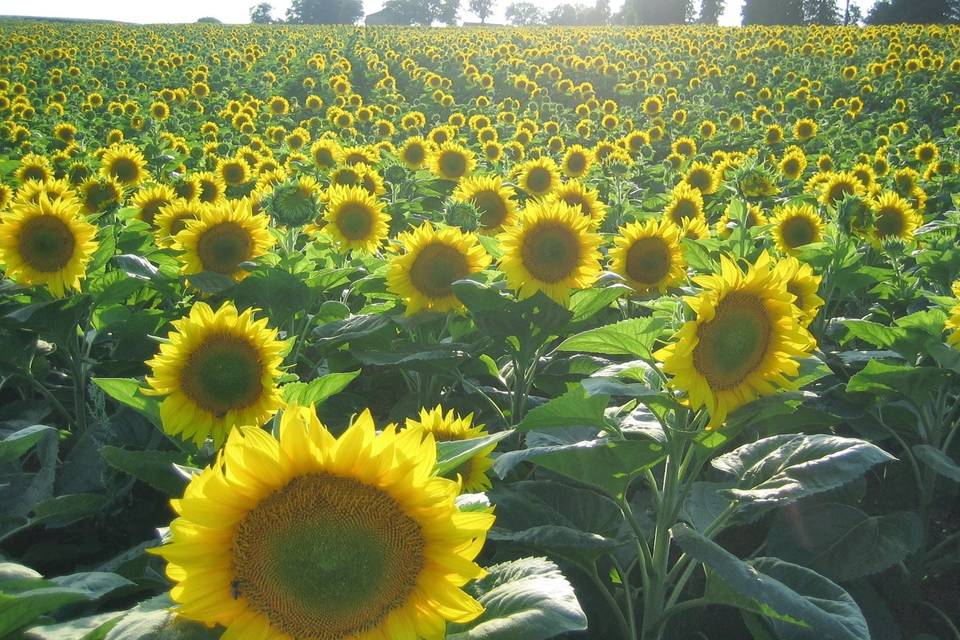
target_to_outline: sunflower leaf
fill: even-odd
[[[466,588],[484,607],[484,612],[468,625],[452,625],[448,627],[447,640],[545,640],[567,632],[587,629],[587,620],[573,588],[554,563],[544,558],[525,558],[488,567],[488,575]]]
[[[306,383],[299,382],[286,384],[282,388],[282,394],[284,401],[301,406],[315,406],[321,404],[329,398],[344,390],[361,372],[360,369],[355,371],[331,373]]]
[[[445,475],[453,471],[488,447],[514,434],[514,430],[507,430],[481,437],[454,441],[437,442],[437,475]]]
[[[646,358],[650,358],[650,350],[666,324],[663,318],[646,317],[630,319],[588,330],[572,336],[563,341],[556,349],[560,351],[596,353],[608,355],[628,355]]]

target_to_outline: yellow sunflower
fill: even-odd
[[[600,200],[599,193],[576,180],[570,180],[560,186],[547,196],[546,200],[563,202],[568,205],[579,209],[584,216],[588,218],[594,228],[598,227],[602,224],[607,212],[607,205]]]
[[[709,195],[714,193],[718,190],[720,181],[713,166],[707,163],[701,162],[694,162],[687,170],[684,176],[684,181],[688,186],[698,190],[703,195]]]
[[[823,221],[813,206],[809,204],[788,204],[781,209],[771,218],[773,236],[778,250],[788,254],[807,244],[819,242],[823,239],[824,227]]]
[[[664,210],[664,216],[678,226],[682,226],[685,220],[697,219],[705,222],[704,204],[701,192],[681,181],[673,190],[670,195],[670,199]]]
[[[79,188],[83,214],[97,213],[105,210],[110,206],[117,203],[123,194],[122,186],[113,178],[91,178],[84,181]]]
[[[203,212],[212,205],[195,200],[186,200],[179,197],[169,204],[162,207],[154,219],[156,243],[160,247],[169,247],[173,245],[176,235],[185,229],[188,221],[193,220],[198,220]]]
[[[881,194],[870,204],[873,215],[873,236],[875,240],[882,241],[894,239],[903,240],[911,240],[915,231],[923,222],[921,215],[915,210],[909,201],[892,191],[888,191]]]
[[[563,174],[570,178],[579,178],[587,174],[594,162],[594,156],[592,151],[580,145],[572,145],[565,150],[561,166]]]
[[[461,180],[452,196],[454,200],[473,204],[479,214],[479,224],[481,233],[495,233],[515,222],[517,214],[516,192],[513,187],[505,186],[501,177],[497,176],[472,176]]]
[[[625,278],[632,288],[640,292],[655,290],[662,293],[682,280],[685,274],[686,266],[680,243],[681,229],[668,220],[661,217],[660,221],[648,219],[645,223],[634,222],[622,227],[614,241],[614,247],[610,250],[611,270]]]
[[[371,253],[376,252],[388,235],[390,216],[385,210],[383,203],[361,186],[332,186],[327,192],[327,209],[324,218],[327,224],[322,228],[332,236],[341,251],[356,250]]]
[[[137,185],[147,177],[147,168],[146,161],[141,151],[132,145],[121,145],[109,148],[103,155],[101,159],[101,174],[104,178],[113,179],[125,187]]]
[[[483,437],[489,435],[482,425],[473,425],[473,414],[461,417],[452,410],[445,413],[440,405],[431,410],[420,409],[419,420],[408,418],[405,423],[406,430],[420,430],[425,435],[430,433],[437,442],[459,441]],[[471,458],[459,468],[464,493],[482,492],[491,488],[492,484],[486,474],[493,464],[490,454],[495,450],[497,444],[491,444]]]
[[[430,163],[433,173],[444,179],[455,181],[472,174],[476,167],[476,159],[473,152],[459,144],[452,142],[446,142],[438,147],[431,156]]]
[[[173,248],[183,252],[179,257],[182,263],[181,273],[192,274],[208,271],[223,274],[238,281],[243,279],[249,274],[240,264],[262,257],[274,245],[274,237],[268,232],[269,218],[265,215],[252,213],[250,200],[246,198],[239,200],[224,200],[201,209],[199,219],[186,221],[186,227],[175,236]]]
[[[96,227],[84,220],[80,213],[80,204],[73,200],[56,199],[51,201],[45,194],[41,194],[36,202],[19,202],[3,215],[0,224],[0,262],[9,278],[25,285],[45,285],[55,297],[63,297],[68,290],[78,290],[92,256],[98,245],[95,239]]]
[[[947,338],[947,343],[954,348],[960,349],[960,302],[950,309],[948,318],[945,325],[946,330],[951,332]],[[957,293],[956,288],[957,286],[955,282],[955,293]]]
[[[401,147],[399,152],[399,156],[401,160],[408,168],[416,170],[424,166],[430,156],[430,152],[431,148],[429,143],[421,137],[414,136],[407,139]]]
[[[809,264],[802,263],[794,257],[788,257],[779,261],[775,270],[786,286],[787,291],[795,296],[794,304],[799,311],[800,325],[807,328],[816,316],[818,311],[825,301],[816,294],[822,278],[815,273]]]
[[[32,153],[28,153],[21,158],[19,166],[14,175],[18,182],[24,183],[30,180],[35,180],[42,183],[54,177],[53,167],[50,161],[47,157]]]
[[[516,166],[514,170],[519,186],[526,192],[531,195],[540,197],[548,195],[560,185],[560,172],[555,162],[550,157],[542,157],[537,159],[527,161]]]
[[[705,218],[701,217],[697,218],[692,218],[684,219],[683,224],[679,226],[680,234],[681,238],[692,240],[702,240],[710,237],[710,230]],[[671,220],[670,224],[674,224]]]
[[[285,343],[277,339],[277,330],[269,327],[266,319],[254,320],[252,308],[239,313],[233,303],[227,302],[215,312],[206,303],[198,302],[191,309],[188,316],[172,323],[174,328],[160,346],[160,352],[145,364],[152,370],[145,379],[149,387],[143,390],[145,394],[163,396],[160,407],[161,421],[166,432],[201,444],[210,436],[218,448],[232,429],[243,425],[259,426],[277,411],[282,402],[277,386]]]
[[[390,258],[387,271],[387,285],[389,291],[403,298],[406,304],[406,314],[411,315],[422,310],[445,312],[463,307],[452,291],[452,283],[489,266],[490,258],[479,243],[474,235],[464,233],[454,227],[436,229],[428,222],[412,232],[401,236],[404,252]]]
[[[526,208],[516,224],[508,228],[499,236],[504,253],[499,268],[505,274],[509,287],[519,290],[520,297],[528,297],[541,290],[557,303],[566,304],[571,289],[590,287],[600,273],[599,258],[600,237],[589,230],[589,220],[582,215],[579,210],[560,202],[534,202]]]
[[[853,196],[862,197],[865,193],[864,184],[851,173],[847,172],[831,173],[829,177],[825,182],[821,188],[820,202],[826,206],[837,206],[846,196]]]
[[[685,323],[677,333],[675,341],[654,354],[663,364],[663,371],[672,376],[671,385],[686,393],[691,408],[706,407],[710,417],[707,429],[719,428],[731,411],[763,395],[774,393],[777,387],[790,387],[787,376],[796,376],[800,370],[797,358],[805,357],[815,345],[815,340],[800,324],[792,295],[776,272],[767,254],[763,253],[745,274],[730,258],[722,257],[720,274],[695,278],[695,282],[704,288],[700,295],[683,298],[696,314],[696,318]]]
[[[495,518],[486,512],[460,512],[455,505],[458,483],[435,476],[436,450],[434,438],[416,430],[397,432],[392,424],[377,435],[370,413],[363,412],[340,438],[334,438],[309,408],[287,407],[280,422],[279,440],[259,429],[246,427],[232,432],[218,461],[191,480],[182,499],[171,501],[179,517],[171,523],[171,542],[154,552],[167,560],[167,576],[176,583],[170,593],[182,617],[227,628],[223,637],[268,640],[307,638],[314,640],[408,640],[443,638],[447,621],[466,623],[482,613],[483,607],[459,588],[485,573],[474,561]]]
[[[152,226],[155,222],[156,217],[162,208],[168,205],[176,199],[176,194],[172,187],[165,185],[156,185],[140,189],[137,193],[131,200],[131,204],[138,209],[137,217],[141,220]]]

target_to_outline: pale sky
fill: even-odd
[[[156,1],[134,0],[120,2],[116,0],[0,0],[0,15],[26,15],[30,16],[108,19],[139,23],[192,22],[201,17],[210,16],[229,23],[249,22],[249,8],[260,0],[160,0]],[[739,25],[741,0],[728,0],[726,10],[721,19],[721,25]],[[504,8],[514,0],[495,0],[496,11],[490,22],[502,22]],[[533,0],[535,4],[548,11],[558,5],[571,0]],[[363,0],[365,11],[371,13],[382,8],[384,0]],[[272,0],[276,16],[282,16],[291,0]],[[852,0],[852,4],[859,4],[865,13],[875,0]],[[611,5],[615,11],[620,9],[624,0],[612,0]],[[461,20],[476,19],[464,9],[461,13]],[[581,4],[593,5],[593,0],[580,0]],[[462,4],[466,8],[468,1],[464,0]]]

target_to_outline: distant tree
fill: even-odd
[[[469,0],[469,10],[480,18],[482,24],[485,24],[486,18],[492,15],[494,0]]]
[[[699,18],[699,22],[702,24],[714,25],[718,24],[719,18],[723,12],[725,7],[725,0],[702,0]]]
[[[674,24],[681,24],[691,21],[693,14],[693,0],[627,0],[624,6],[624,16],[627,23],[634,24],[649,24],[653,25]]]
[[[874,5],[865,21],[869,24],[926,23],[939,23],[954,22],[960,19],[960,2],[956,0],[881,0]]]
[[[268,2],[262,2],[250,8],[250,22],[256,24],[270,24],[274,22],[274,20],[272,16],[273,8]]]
[[[580,24],[580,9],[572,4],[567,3],[556,6],[547,16],[547,23],[552,25],[565,26],[572,26]]]
[[[861,9],[859,5],[851,5],[848,0],[847,1],[847,6],[845,10],[844,25],[855,25],[863,23],[864,17]]]
[[[745,26],[753,24],[778,25],[798,25],[803,23],[804,17],[803,0],[745,0],[742,9],[742,21]]]
[[[364,15],[361,0],[293,0],[286,13],[287,21],[293,24],[353,24]]]
[[[527,26],[542,25],[546,23],[546,18],[543,12],[536,5],[531,2],[525,1],[511,3],[506,9],[505,15],[508,22],[516,26]]]
[[[593,25],[602,25],[610,23],[612,15],[610,5],[610,0],[597,0],[593,8],[584,10],[583,20],[584,24]]]
[[[199,23],[222,24],[221,20],[214,17],[201,17],[195,22]]]
[[[391,12],[397,24],[429,26],[436,22],[449,25],[455,24],[458,18],[461,0],[388,0],[384,5],[384,9]]]
[[[804,22],[808,24],[831,25],[838,25],[842,23],[843,18],[837,5],[837,0],[804,0],[803,8],[804,12]]]

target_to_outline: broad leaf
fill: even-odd
[[[176,471],[174,465],[186,463],[185,456],[179,452],[155,451],[135,451],[107,445],[101,448],[100,452],[102,457],[110,466],[131,476],[168,495],[177,496],[182,494],[186,483],[182,476]]]
[[[17,431],[0,440],[0,463],[6,463],[11,462],[19,458],[28,451],[45,436],[51,436],[56,433],[56,429],[52,427],[44,425],[34,425]]]
[[[297,382],[287,384],[282,387],[282,393],[284,401],[301,406],[315,406],[323,403],[324,401],[342,391],[360,374],[360,370],[351,372],[331,373],[306,383]]]
[[[868,627],[859,608],[847,592],[828,579],[809,569],[773,558],[758,558],[748,563],[741,560],[718,545],[682,523],[672,528],[671,533],[678,544],[687,554],[709,567],[706,599],[761,614],[780,622],[799,626],[816,633],[816,637],[838,640],[870,640]]]
[[[488,575],[465,588],[484,606],[484,611],[478,618],[467,625],[449,625],[446,640],[546,640],[567,632],[586,630],[587,622],[573,588],[554,563],[544,558],[525,558],[488,567]]]
[[[881,448],[862,440],[820,434],[810,435],[797,434],[773,436],[748,444],[713,460],[714,467],[736,478],[736,486],[728,492],[741,503],[764,506],[781,506],[805,497],[838,487],[860,476],[871,466],[896,459]]]
[[[92,381],[114,400],[137,411],[146,417],[156,426],[162,427],[159,408],[160,403],[157,398],[143,394],[138,381],[131,378],[94,378]]]
[[[610,425],[604,416],[604,412],[609,398],[603,394],[590,395],[582,386],[578,386],[558,397],[529,411],[516,427],[518,431],[525,431],[563,427],[584,426],[596,427],[598,431],[609,429]]]
[[[559,351],[596,353],[608,355],[629,355],[650,359],[650,351],[663,329],[665,322],[662,318],[647,317],[630,319],[582,332],[568,338],[557,347]]]
[[[767,552],[786,561],[804,565],[836,581],[848,581],[878,573],[903,560],[920,546],[923,533],[922,523],[916,513],[908,512],[896,512],[879,516],[870,516],[855,507],[838,503],[810,504],[801,503],[782,510],[768,534]]]
[[[955,482],[960,482],[960,466],[949,457],[942,451],[930,445],[915,445],[912,449],[915,456],[938,474]]]
[[[437,442],[438,453],[437,458],[437,474],[444,475],[458,468],[466,462],[486,449],[514,433],[513,429],[485,436],[463,440],[455,441]]]

